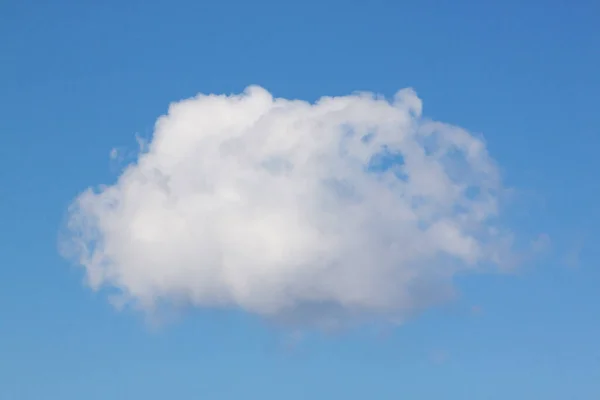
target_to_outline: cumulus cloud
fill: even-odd
[[[209,308],[237,308],[265,317],[303,325],[333,325],[373,318],[398,323],[411,314],[452,296],[452,276],[496,264],[510,235],[498,226],[498,197],[502,187],[495,164],[488,155],[484,141],[460,128],[421,117],[422,102],[411,89],[400,90],[391,101],[369,93],[320,98],[316,103],[274,97],[261,87],[251,86],[237,95],[201,95],[172,104],[168,113],[157,120],[153,137],[112,185],[90,188],[78,196],[71,206],[63,246],[86,271],[87,280],[93,289],[110,288],[117,292],[121,302],[149,311],[164,303]]]

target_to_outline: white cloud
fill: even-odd
[[[497,172],[482,140],[457,127],[421,118],[421,101],[412,90],[400,90],[391,102],[364,92],[344,97],[325,97],[313,104],[297,100],[275,99],[261,87],[251,86],[241,95],[202,95],[170,105],[169,113],[157,121],[153,138],[113,185],[83,192],[69,209],[69,233],[64,243],[84,268],[92,288],[117,288],[122,302],[151,311],[162,302],[208,307],[236,307],[261,316],[299,324],[324,326],[369,318],[400,322],[411,313],[445,299],[452,293],[451,278],[458,272],[471,270],[496,261],[509,235],[496,226],[498,194],[502,189]]]

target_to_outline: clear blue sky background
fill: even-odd
[[[593,1],[340,1],[176,1],[156,0],[52,1],[2,0],[0,10],[0,400],[185,399],[584,399],[600,399],[600,275],[598,263],[600,106],[600,3]],[[507,184],[521,189],[509,217],[521,233],[546,232],[553,240],[549,254],[513,276],[470,276],[457,281],[462,295],[454,304],[429,312],[398,329],[377,335],[355,330],[336,337],[313,336],[289,347],[278,332],[246,315],[198,310],[163,328],[151,330],[137,314],[115,312],[105,299],[82,285],[82,272],[63,261],[56,250],[57,233],[70,200],[84,187],[116,179],[107,157],[114,146],[136,147],[134,135],[150,136],[155,119],[166,111],[168,103],[201,92],[238,92],[249,84],[260,84],[279,96],[308,99],[366,89],[390,95],[402,87],[413,86],[424,101],[424,114],[484,134],[493,157],[500,163]]]

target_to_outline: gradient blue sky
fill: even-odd
[[[600,3],[592,1],[385,1],[353,2],[333,0],[296,2],[266,1],[29,1],[3,0],[0,4],[0,256],[0,400],[66,399],[323,399],[600,399],[600,273],[597,266],[600,180],[598,94],[600,90]],[[66,263],[57,253],[57,234],[70,201],[85,187],[117,178],[107,156],[114,146],[136,147],[134,135],[150,136],[155,119],[166,111],[169,103],[202,92],[238,92],[251,83],[262,85],[277,96],[311,99],[366,89],[388,95],[405,86],[414,87],[424,102],[424,114],[484,135],[508,185],[520,189],[509,216],[520,233],[548,233],[552,243],[547,255],[510,276],[471,276],[458,279],[461,296],[454,303],[428,312],[400,328],[379,334],[358,330],[331,337],[312,335],[290,345],[284,335],[248,315],[210,311],[195,311],[162,328],[150,328],[138,314],[114,311],[105,298],[82,285],[83,272]]]

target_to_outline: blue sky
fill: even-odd
[[[0,236],[3,257],[0,268],[0,400],[51,398],[72,399],[247,398],[506,399],[597,399],[600,395],[600,302],[597,239],[599,180],[597,95],[600,91],[600,6],[594,2],[527,1],[481,2],[346,2],[330,0],[289,3],[269,1],[243,2],[146,1],[54,2],[4,0],[0,5],[1,102],[0,135]],[[71,202],[87,186],[114,182],[118,175],[108,156],[113,147],[135,149],[135,135],[150,138],[157,117],[167,112],[168,104],[199,93],[238,93],[251,84],[260,85],[279,97],[309,100],[365,90],[391,96],[399,89],[413,86],[424,103],[424,115],[482,134],[507,186],[518,189],[504,218],[522,235],[548,234],[551,244],[544,255],[524,263],[514,275],[462,274],[455,282],[461,295],[454,301],[429,310],[401,326],[377,333],[361,328],[334,335],[312,333],[290,344],[286,333],[247,313],[199,309],[176,316],[174,323],[151,328],[137,312],[116,312],[106,298],[83,284],[83,271],[64,260],[57,251],[57,236]]]

